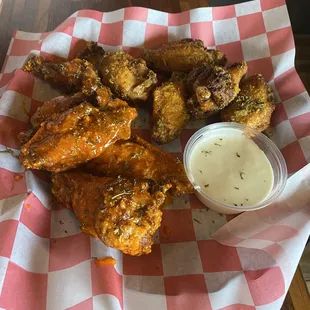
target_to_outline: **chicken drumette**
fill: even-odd
[[[143,179],[150,179],[160,184],[170,183],[172,186],[170,191],[174,196],[178,196],[189,193],[193,193],[193,188],[187,177],[182,163],[176,158],[137,136],[127,141],[119,141],[105,149],[98,157],[85,164],[82,169],[95,175],[102,176],[112,176],[114,177],[120,175],[130,178]]]
[[[161,222],[162,214],[160,207],[163,203],[165,199],[165,193],[169,188],[170,185],[157,186],[153,181],[119,178],[107,178],[95,177],[88,174],[73,172],[54,174],[52,178],[53,185],[52,192],[58,201],[65,204],[67,208],[72,208],[77,218],[80,222],[82,231],[95,237],[100,239],[106,245],[117,249],[129,255],[140,255],[150,253],[154,235]]]
[[[188,89],[192,91],[194,94],[187,102],[190,113],[197,119],[204,119],[218,112],[228,105],[237,95],[240,90],[239,87],[240,80],[247,74],[247,65],[245,62],[241,62],[231,65],[228,69],[218,66],[205,66],[197,67],[188,74],[187,81]]]
[[[227,122],[235,122],[243,124],[260,131],[263,131],[269,127],[271,116],[275,108],[272,89],[267,85],[262,75],[260,74],[255,74],[242,81],[240,88],[241,88],[240,92],[233,102],[221,112],[221,120]]]
[[[81,92],[85,95],[88,96],[97,95],[98,106],[103,106],[111,100],[111,92],[108,87],[103,86],[97,72],[91,63],[85,60],[75,58],[71,61],[54,63],[48,60],[38,56],[35,56],[27,62],[23,69],[25,72],[29,72],[51,84],[54,87],[67,94],[72,94],[77,92]]]
[[[120,139],[129,139],[131,134],[130,123],[137,115],[136,109],[128,107],[127,103],[121,100],[111,101],[102,112],[88,103],[83,103],[56,116],[42,123],[40,127],[33,137],[28,142],[21,147],[20,160],[25,169],[40,169],[55,172],[65,171],[98,156],[106,147]]]
[[[151,68],[158,69],[165,72],[171,72],[175,71],[188,72],[196,67],[204,64],[213,65],[217,64],[220,65],[225,65],[227,61],[226,57],[219,50],[209,50],[204,47],[203,40],[183,39],[181,40],[162,45],[160,48],[156,49],[145,50],[143,56],[147,63]]]

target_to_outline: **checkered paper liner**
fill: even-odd
[[[277,204],[264,210],[243,214],[228,223],[229,218],[207,210],[193,195],[175,199],[172,205],[165,208],[161,227],[156,235],[152,253],[146,256],[132,257],[119,252],[82,233],[72,211],[51,203],[50,185],[44,173],[23,170],[18,161],[8,153],[0,153],[0,309],[128,309],[132,310],[175,309],[280,309],[309,232],[309,192],[310,175],[307,163],[310,159],[310,99],[294,68],[295,49],[292,31],[284,0],[262,0],[224,7],[195,9],[177,14],[170,14],[144,8],[132,7],[108,13],[86,10],[76,12],[50,33],[35,33],[15,32],[8,50],[0,78],[0,151],[10,147],[18,155],[19,147],[16,137],[19,132],[26,129],[29,116],[45,101],[59,94],[43,82],[20,69],[29,57],[36,54],[57,58],[71,58],[80,47],[81,39],[96,41],[108,51],[122,49],[137,57],[144,48],[152,48],[177,39],[189,37],[202,39],[207,47],[215,47],[223,51],[231,62],[246,59],[250,74],[261,72],[274,90],[277,102],[270,132],[271,139],[277,144],[286,160],[289,173],[292,174],[305,167],[291,178],[285,192]],[[191,123],[175,141],[162,147],[180,158],[187,140],[205,122],[197,121]],[[150,141],[149,115],[140,111],[139,120],[134,122],[134,132]],[[97,266],[91,257],[113,256],[117,262],[115,266]]]

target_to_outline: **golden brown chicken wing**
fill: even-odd
[[[256,74],[244,80],[241,84],[241,88],[240,92],[233,102],[221,112],[221,120],[227,122],[235,122],[243,124],[260,131],[263,131],[269,127],[271,116],[275,108],[272,89],[267,85],[262,75],[260,74]]]
[[[95,237],[100,239],[106,245],[117,249],[127,254],[136,256],[150,253],[154,235],[161,222],[162,214],[160,207],[163,203],[165,199],[165,192],[169,189],[169,185],[157,186],[150,181],[146,180],[142,180],[119,178],[103,178],[75,172],[54,174],[52,178],[53,185],[52,192],[60,203],[64,203],[68,208],[72,208],[77,218],[80,222],[82,231]]]
[[[111,54],[106,53],[101,62],[99,70],[100,75],[104,84],[110,87],[111,89],[116,95],[125,100],[136,101],[146,101],[151,91],[155,86],[157,82],[157,78],[155,73],[147,68],[145,61],[142,59],[136,59],[121,50]]]
[[[174,158],[171,154],[167,153],[137,136],[136,136],[127,141],[118,141],[107,148],[96,158],[86,163],[83,167],[86,171],[98,176],[110,176],[114,177],[120,175],[130,178],[143,179],[150,179],[160,184],[170,183],[172,185],[170,192],[175,196],[179,196],[185,194],[194,192],[193,188],[186,175],[183,165],[178,159]]]
[[[70,61],[55,63],[41,57],[35,56],[28,61],[24,67],[24,72],[29,72],[51,84],[54,87],[67,94],[72,94],[77,92],[81,92],[87,96],[90,96],[96,94],[97,96],[98,105],[103,106],[108,103],[112,95],[109,89],[103,86],[97,73],[92,64],[85,60],[77,59]]]
[[[227,60],[224,54],[217,50],[209,50],[204,47],[203,40],[183,39],[178,41],[167,43],[156,49],[145,50],[143,56],[150,68],[158,69],[165,72],[171,72],[175,71],[188,72],[198,66],[205,64],[212,65],[216,64],[225,65]]]
[[[104,111],[100,111],[88,103],[83,103],[58,115],[51,119],[42,123],[40,127],[33,137],[28,142],[21,147],[20,160],[25,169],[40,169],[55,172],[64,171],[75,167],[79,164],[83,163],[98,156],[105,148],[119,139],[129,139],[131,134],[130,123],[137,115],[136,109],[128,107],[125,101],[120,100],[109,103]]]
[[[193,90],[194,94],[187,102],[189,111],[196,119],[204,119],[220,111],[226,106],[235,98],[239,91],[239,86],[240,80],[247,74],[247,64],[244,62],[240,62],[232,65],[226,69],[222,67],[216,66],[211,67],[209,66],[201,66],[191,71],[188,76],[187,81],[188,88]]]
[[[105,54],[105,53],[104,49],[95,42],[86,42],[85,46],[78,52],[75,58],[78,58],[86,60],[91,63],[94,67],[97,71],[100,67],[100,66],[102,59]]]
[[[165,144],[177,138],[183,128],[185,128],[189,121],[190,115],[187,110],[187,106],[186,102],[188,98],[186,92],[184,82],[167,82],[158,87],[154,90],[153,97],[152,127],[152,136],[155,141],[160,144]]]

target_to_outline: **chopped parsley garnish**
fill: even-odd
[[[236,151],[236,156],[240,158],[241,157],[239,153],[237,152]]]
[[[214,143],[214,145],[221,147],[221,145],[217,143]]]
[[[233,187],[237,190],[239,190],[239,188],[237,187]]]
[[[209,184],[205,184],[204,187],[207,188],[209,187]]]
[[[244,174],[246,174],[244,172],[240,172],[240,177],[243,181],[244,178]]]

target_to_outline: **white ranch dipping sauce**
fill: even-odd
[[[197,142],[192,151],[189,165],[189,169],[195,181],[195,187],[199,186],[201,191],[211,198],[219,202],[236,207],[244,207],[254,205],[260,202],[266,198],[272,190],[274,177],[271,165],[264,153],[252,140],[246,137],[239,131],[232,130],[232,131],[221,136],[219,135],[204,136],[201,140]]]

